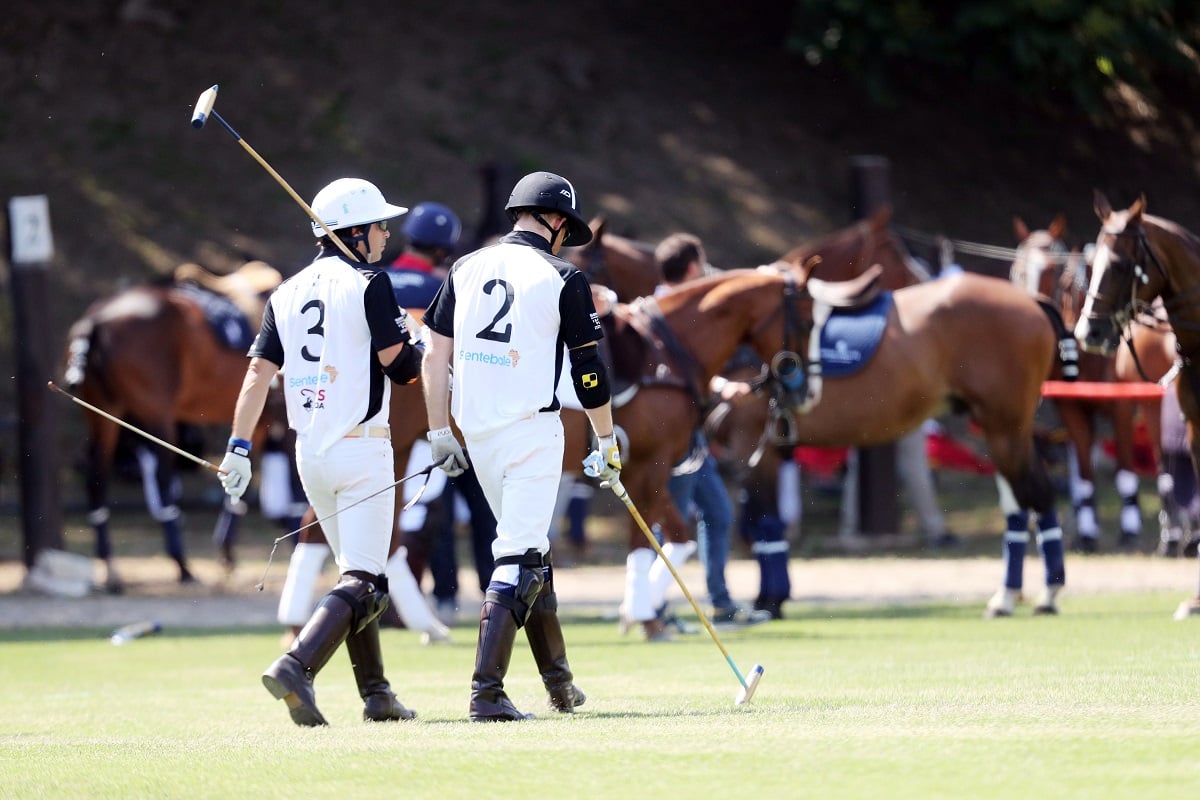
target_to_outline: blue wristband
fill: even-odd
[[[245,457],[249,456],[252,446],[250,441],[234,437],[230,437],[228,444],[227,452],[235,453]]]

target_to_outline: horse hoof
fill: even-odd
[[[1154,553],[1157,557],[1168,558],[1174,558],[1179,556],[1180,552],[1180,542],[1177,540],[1161,540]]]
[[[1047,616],[1058,615],[1058,611],[1057,606],[1046,604],[1044,605],[1039,605],[1034,608],[1032,612],[1034,616]]]
[[[1140,538],[1138,534],[1130,533],[1123,533],[1119,539],[1118,548],[1121,552],[1126,554],[1137,553],[1140,549]]]
[[[1176,621],[1182,621],[1194,615],[1200,615],[1200,597],[1195,597],[1182,601],[1174,613],[1173,618]]]
[[[1099,550],[1097,537],[1080,535],[1075,538],[1071,546],[1071,552],[1087,555],[1096,554]]]
[[[983,613],[983,618],[987,619],[1008,618],[1013,616],[1013,612],[1011,610],[1000,607],[987,607]]]

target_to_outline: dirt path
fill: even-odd
[[[254,589],[265,567],[261,562],[246,564],[227,579],[212,561],[197,561],[195,568],[200,583],[183,587],[173,582],[170,565],[164,558],[128,559],[124,570],[130,588],[124,596],[94,595],[79,599],[49,597],[22,589],[24,566],[13,562],[0,563],[0,629],[115,627],[135,620],[154,619],[166,626],[213,627],[276,625],[275,608],[286,564],[274,566],[263,592]],[[792,561],[793,604],[906,603],[929,601],[984,602],[1001,579],[1001,563],[995,558],[946,559],[832,558]],[[1068,589],[1061,602],[1069,610],[1071,595],[1165,591],[1182,600],[1196,590],[1197,565],[1195,560],[1108,556],[1068,558]],[[588,566],[556,570],[559,602],[573,613],[592,613],[615,617],[623,588],[624,566]],[[757,591],[758,569],[754,562],[742,559],[731,562],[726,572],[732,595],[739,601],[750,601]],[[480,601],[473,574],[463,573],[460,603],[467,619]],[[703,602],[701,566],[691,562],[680,573],[698,601]],[[1031,558],[1026,566],[1027,585],[1034,591],[1039,583],[1041,565]],[[683,604],[677,588],[671,595]]]

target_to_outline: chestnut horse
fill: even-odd
[[[81,399],[174,445],[179,423],[208,426],[229,424],[246,366],[244,351],[229,348],[217,337],[194,295],[181,286],[135,286],[93,303],[69,331],[64,384]],[[107,569],[104,584],[108,591],[121,592],[124,584],[115,566],[109,532],[108,489],[120,427],[96,413],[86,414],[88,434],[85,464],[89,518],[96,534],[96,555]],[[180,517],[174,454],[149,444],[139,449],[150,512],[163,526],[166,551],[178,566],[181,582],[194,580],[187,563]],[[279,284],[280,273],[261,262],[251,262],[236,273],[222,278],[210,275],[207,280],[233,298],[253,329],[260,323],[265,294]],[[256,444],[262,444],[270,416],[264,418],[255,435]],[[180,275],[198,279],[195,265],[182,265]]]
[[[1176,339],[1181,366],[1175,387],[1180,409],[1187,422],[1187,439],[1194,468],[1200,465],[1200,365],[1196,361],[1200,348],[1200,238],[1174,221],[1147,214],[1144,195],[1123,210],[1114,210],[1106,196],[1096,191],[1094,208],[1102,224],[1096,242],[1091,282],[1075,335],[1086,350],[1113,354],[1122,340],[1138,355],[1137,344],[1130,339],[1129,326],[1142,315],[1154,315],[1152,302],[1159,297]],[[1200,593],[1180,606],[1177,617],[1200,612]]]
[[[1021,590],[1030,509],[1036,513],[1046,564],[1046,587],[1036,611],[1055,613],[1055,597],[1065,578],[1053,488],[1033,446],[1033,416],[1058,346],[1054,329],[1037,302],[1007,282],[974,275],[962,275],[896,290],[877,352],[857,374],[818,382],[812,376],[788,396],[794,410],[796,442],[821,446],[867,446],[890,442],[927,420],[955,408],[968,411],[982,430],[996,468],[1006,518],[1006,582],[988,604],[989,616],[1010,615]],[[630,366],[640,367],[640,390],[617,413],[617,422],[629,435],[629,455],[622,482],[647,519],[667,517],[673,505],[665,489],[670,468],[685,456],[691,431],[700,418],[700,400],[680,385],[706,386],[743,343],[769,364],[782,352],[805,353],[814,320],[815,297],[838,296],[840,285],[814,279],[798,280],[790,272],[767,269],[732,271],[684,285],[654,301],[618,307],[613,325],[614,371],[627,376]],[[668,343],[660,354],[639,330],[649,326]],[[637,548],[641,530],[630,524],[630,547]]]
[[[1119,550],[1137,551],[1141,531],[1141,512],[1138,502],[1138,477],[1134,469],[1134,402],[1128,399],[1096,400],[1057,398],[1053,401],[1073,449],[1074,469],[1071,474],[1070,492],[1076,520],[1076,535],[1072,547],[1082,553],[1097,553],[1100,530],[1096,513],[1093,447],[1097,439],[1098,417],[1107,417],[1111,422],[1116,448],[1115,484],[1121,501]],[[1080,251],[1070,251],[1064,242],[1066,219],[1060,214],[1045,229],[1031,231],[1021,218],[1014,218],[1014,232],[1019,243],[1009,276],[1012,281],[1059,311],[1068,330],[1073,330],[1081,310],[1086,284],[1086,265]],[[1078,381],[1111,382],[1116,380],[1114,356],[1083,352],[1078,359]],[[1057,362],[1052,378],[1063,379],[1061,364]]]

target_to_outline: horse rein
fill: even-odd
[[[1156,330],[1172,330],[1176,327],[1192,330],[1200,330],[1200,325],[1183,320],[1171,321],[1171,312],[1185,308],[1193,303],[1192,296],[1200,292],[1200,284],[1184,294],[1174,296],[1169,300],[1163,299],[1163,308],[1169,318],[1163,321],[1151,307],[1137,298],[1137,283],[1149,283],[1149,276],[1143,262],[1147,257],[1167,285],[1170,285],[1170,275],[1151,246],[1143,226],[1139,225],[1135,231],[1124,230],[1109,234],[1115,237],[1132,237],[1135,242],[1135,256],[1129,284],[1130,298],[1120,309],[1111,312],[1110,318],[1130,353],[1139,375],[1145,382],[1154,382],[1146,373],[1133,342],[1132,325],[1140,325]],[[1178,357],[1175,365],[1157,382],[1161,385],[1168,385],[1184,365],[1191,363],[1190,354],[1182,353],[1177,338],[1176,345]],[[1095,302],[1097,296],[1090,291],[1087,298]],[[1147,316],[1154,321],[1152,325],[1143,321]]]

